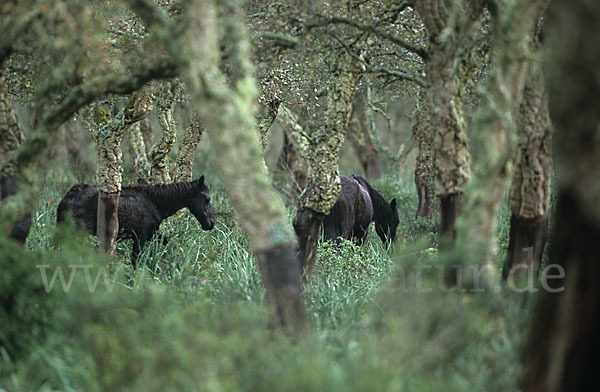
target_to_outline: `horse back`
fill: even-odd
[[[148,236],[152,232],[157,229],[161,221],[160,211],[154,202],[144,193],[132,186],[123,188],[119,199],[119,206],[118,211],[120,228],[127,234],[147,232]]]

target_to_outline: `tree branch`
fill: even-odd
[[[146,83],[154,79],[163,79],[176,77],[176,67],[168,62],[162,62],[151,66],[139,69],[137,73],[132,74],[128,73],[116,75],[112,74],[96,76],[71,89],[62,101],[57,105],[46,109],[39,125],[32,134],[28,136],[22,145],[17,156],[17,165],[20,170],[25,169],[46,147],[50,138],[62,123],[66,121],[83,107],[102,97],[113,94],[124,95],[140,89]]]
[[[424,60],[427,60],[427,53],[425,49],[414,45],[394,35],[378,30],[375,26],[362,24],[352,19],[344,17],[320,17],[319,21],[305,23],[305,28],[308,30],[319,27],[323,27],[332,24],[343,24],[348,25],[363,31],[372,33],[393,43],[405,49],[406,50],[416,54]]]

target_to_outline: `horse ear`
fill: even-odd
[[[394,197],[390,203],[390,205],[392,209],[396,209],[396,200]]]
[[[198,180],[201,186],[202,185],[204,184],[204,176],[202,175]]]

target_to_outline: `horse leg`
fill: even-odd
[[[362,246],[366,240],[366,239],[368,232],[368,225],[366,229],[361,226],[356,226],[353,231],[352,236],[352,237],[357,245]]]

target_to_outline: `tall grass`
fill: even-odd
[[[416,222],[412,217],[416,202],[408,184],[382,182],[377,185],[387,196],[396,195],[402,216],[398,243],[387,249],[372,231],[364,248],[345,241],[339,247],[328,242],[320,245],[313,277],[304,287],[304,296],[311,332],[295,343],[267,328],[267,313],[259,271],[244,234],[239,229],[226,196],[218,191],[212,199],[218,223],[212,231],[202,231],[198,222],[185,211],[161,225],[161,233],[170,237],[167,246],[157,239],[150,242],[140,254],[133,289],[127,285],[131,243],[119,243],[117,256],[110,260],[95,251],[95,238],[67,227],[55,231],[54,214],[56,203],[68,187],[48,185],[43,191],[26,251],[0,238],[2,278],[0,328],[0,391],[103,390],[325,391],[412,391],[517,390],[520,346],[530,304],[522,298],[504,292],[485,294],[450,292],[437,289],[438,276],[425,272],[422,279],[434,289],[425,293],[405,285],[401,277],[415,274],[421,266],[440,263],[438,253],[430,249],[435,245],[436,222]],[[84,278],[76,274],[68,294],[58,288],[46,293],[35,265],[42,263],[53,267],[85,263],[94,271],[108,264],[118,283],[111,292],[101,284],[91,293]]]

